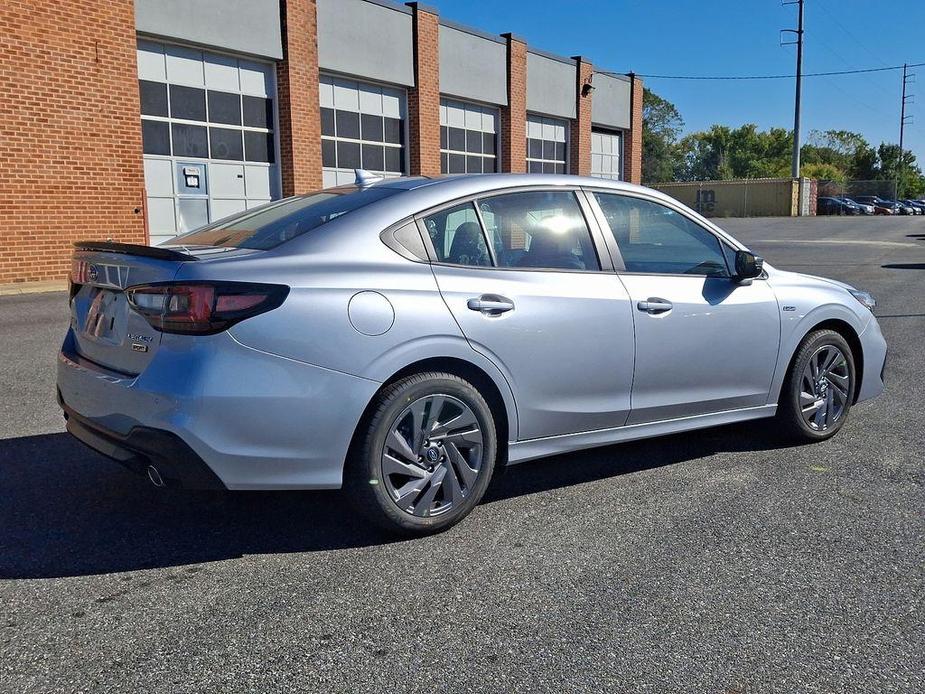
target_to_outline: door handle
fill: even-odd
[[[637,302],[637,308],[641,311],[643,311],[653,315],[664,313],[670,311],[673,307],[672,303],[663,299],[655,297],[651,297],[647,300]]]
[[[467,307],[471,310],[481,312],[488,315],[496,315],[513,310],[515,306],[512,301],[504,297],[489,295],[482,295],[481,297],[475,298],[470,298],[467,302]]]

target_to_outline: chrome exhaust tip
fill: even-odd
[[[157,469],[152,465],[147,466],[147,474],[148,478],[153,485],[157,487],[162,488],[166,486],[165,483]]]

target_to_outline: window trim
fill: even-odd
[[[601,207],[595,198],[594,193],[610,194],[639,199],[665,207],[679,214],[717,239],[720,244],[725,243],[736,250],[748,250],[745,246],[720,230],[706,225],[694,217],[677,202],[671,202],[634,190],[619,190],[591,185],[586,185],[581,188],[586,194],[589,205],[593,210],[604,237],[605,244],[611,255],[615,273],[619,275],[680,277],[716,279],[731,279],[734,275],[728,264],[725,253],[722,253],[727,271],[727,277],[721,278],[705,274],[637,272],[627,270],[617,243]],[[766,279],[764,276],[754,279]]]
[[[605,239],[587,195],[581,186],[551,186],[547,184],[539,184],[491,190],[459,197],[414,214],[414,220],[425,244],[431,265],[442,267],[461,268],[477,271],[525,272],[550,272],[586,275],[591,274],[612,274],[615,270]],[[568,268],[500,267],[495,264],[494,249],[489,241],[477,202],[482,199],[524,192],[570,192],[574,194],[589,231],[593,249],[597,258],[600,268],[591,270],[580,270]],[[490,266],[477,266],[449,263],[438,259],[429,233],[424,222],[424,218],[450,208],[462,205],[467,203],[472,204],[476,211],[485,241],[494,264]]]

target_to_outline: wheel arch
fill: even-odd
[[[803,332],[790,354],[785,374],[789,374],[791,370],[800,346],[808,335],[819,330],[832,330],[842,336],[850,347],[855,364],[855,381],[852,396],[852,404],[856,401],[860,392],[864,368],[864,360],[863,349],[858,332],[850,323],[838,318],[829,318],[816,322]]]
[[[375,409],[376,399],[383,390],[400,379],[417,373],[438,371],[451,374],[466,380],[476,387],[486,400],[494,416],[498,442],[498,454],[496,472],[506,468],[508,443],[512,434],[516,435],[516,412],[512,396],[508,388],[507,398],[496,380],[478,365],[458,357],[439,356],[420,359],[399,369],[386,379],[369,400],[358,422],[351,440],[350,449],[351,454]]]

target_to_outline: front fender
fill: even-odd
[[[870,320],[870,314],[865,320],[851,309],[841,303],[829,302],[809,308],[799,306],[799,300],[788,302],[784,297],[779,297],[779,304],[782,312],[780,349],[771,388],[769,394],[768,404],[778,403],[782,386],[791,362],[797,349],[805,336],[816,326],[828,321],[836,320],[845,323],[859,336],[864,332]]]

